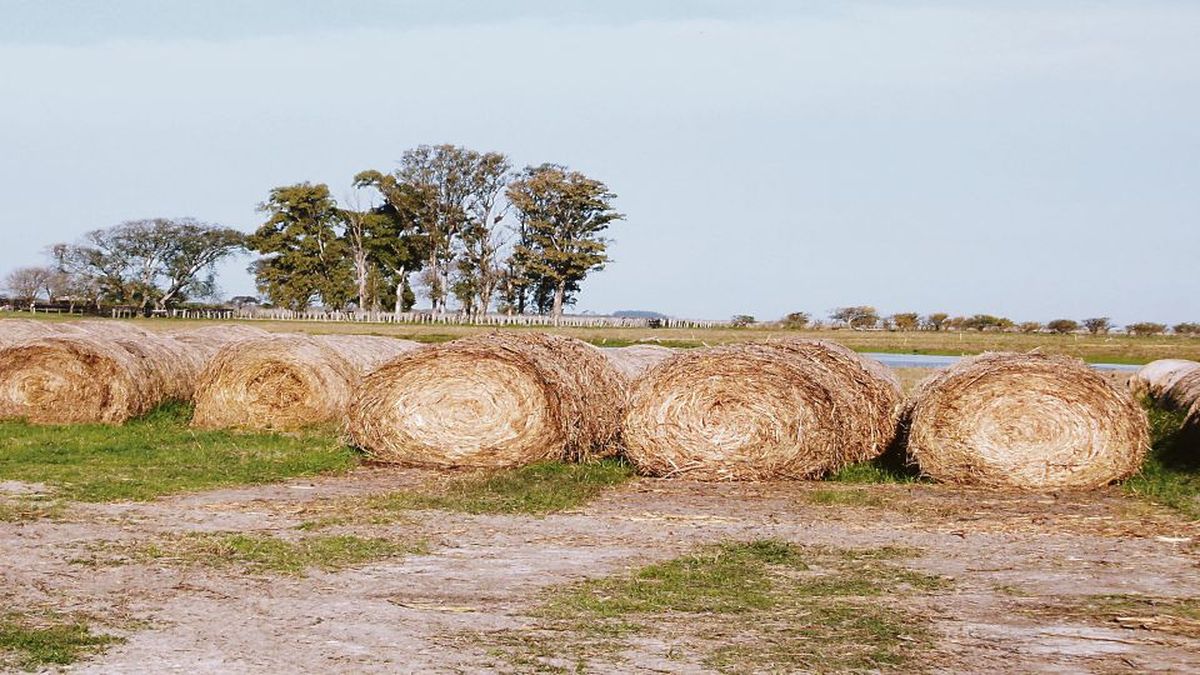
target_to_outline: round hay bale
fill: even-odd
[[[190,400],[199,375],[209,357],[193,345],[176,340],[170,333],[155,332],[125,321],[95,319],[62,324],[61,329],[66,334],[84,336],[107,341],[120,346],[145,363],[149,373],[148,390],[153,398],[160,402],[167,400]]]
[[[629,380],[635,379],[652,367],[671,357],[675,353],[674,349],[656,345],[637,344],[624,347],[612,348],[600,348],[601,352],[616,369]]]
[[[627,455],[643,474],[713,480],[803,479],[819,476],[851,463],[879,456],[896,436],[900,399],[897,387],[864,359],[842,346],[822,341],[790,340],[777,342],[739,344],[682,352],[648,371],[633,386],[628,410],[622,425]]]
[[[1163,403],[1165,395],[1180,378],[1194,370],[1200,369],[1200,363],[1193,361],[1181,359],[1161,359],[1150,362],[1140,369],[1129,379],[1129,387],[1131,392],[1136,398],[1147,397],[1157,403]]]
[[[535,333],[492,333],[468,337],[406,353],[366,377],[350,408],[349,431],[355,443],[376,460],[416,466],[504,468],[550,459],[581,460],[613,454],[618,450],[618,423],[624,407],[623,378],[595,348],[573,338]]]
[[[220,349],[201,374],[193,398],[195,406],[192,425],[204,428],[227,428],[289,430],[342,421],[353,390],[360,380],[359,372],[340,355],[311,337],[291,334],[274,334],[269,336],[232,342]]]
[[[25,419],[35,424],[118,423],[145,412],[159,402],[158,383],[149,363],[112,341],[81,335],[32,339],[0,348],[0,419]]]
[[[1128,393],[1103,378],[1078,359],[1040,354],[990,353],[963,360],[921,384],[913,395],[908,417],[908,451],[926,475],[943,482],[988,486],[1026,488],[1095,488],[1130,476],[1139,469],[1150,444],[1146,414]]]
[[[1176,377],[1172,378],[1160,397],[1159,404],[1164,407],[1174,410],[1189,410],[1196,401],[1200,400],[1200,368],[1192,368],[1184,371]]]
[[[339,334],[313,336],[317,341],[341,355],[357,369],[362,376],[375,370],[386,363],[403,354],[421,347],[420,343],[414,341],[380,336]]]
[[[5,319],[0,321],[0,346],[11,344],[42,337],[47,337],[59,334],[54,325],[47,321],[40,321],[24,319]]]

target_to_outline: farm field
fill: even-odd
[[[187,443],[186,408],[173,405],[120,428],[5,426],[0,465],[0,541],[7,563],[0,572],[0,664],[17,670],[72,666],[72,672],[143,672],[149,670],[518,672],[971,670],[1180,671],[1200,669],[1200,505],[1195,460],[1173,444],[1180,416],[1154,412],[1156,452],[1142,477],[1100,491],[1019,493],[968,489],[922,482],[892,459],[848,468],[825,482],[708,483],[640,478],[618,460],[580,466],[545,464],[491,475],[374,467],[342,452],[333,430],[298,436],[199,432]],[[255,449],[267,447],[267,460],[249,461]]]
[[[572,336],[600,346],[621,346],[642,342],[678,347],[694,347],[791,336],[835,341],[860,352],[962,355],[993,351],[1041,351],[1072,356],[1094,363],[1143,364],[1162,357],[1200,360],[1200,338],[1167,335],[1159,336],[1025,334],[1021,333],[926,331],[900,332],[837,330],[813,330],[795,331],[765,328],[666,329],[628,328],[536,328],[505,328],[505,329],[552,332]],[[496,327],[446,324],[431,325],[330,322],[246,320],[238,322],[275,332],[302,332],[316,334],[342,333],[383,335],[425,342],[439,342],[470,334],[494,331]],[[165,319],[134,319],[128,321],[151,330],[197,327],[232,322]],[[13,317],[30,318],[29,314],[0,313],[0,318]],[[72,318],[44,315],[36,318],[54,321]]]

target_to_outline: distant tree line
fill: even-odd
[[[164,308],[198,298],[209,298],[216,292],[215,267],[217,263],[242,250],[245,236],[237,230],[187,219],[156,218],[123,222],[113,227],[88,231],[78,242],[53,244],[47,251],[48,264],[18,268],[6,274],[4,285],[13,300],[26,304],[38,301],[93,305],[110,304],[134,306],[146,311]]]
[[[1094,317],[1081,320],[1057,319],[1044,323],[1035,321],[1015,322],[1009,318],[983,314],[956,317],[942,311],[924,315],[914,312],[904,312],[883,316],[873,306],[840,306],[828,312],[829,327],[858,330],[917,331],[979,331],[1036,333],[1041,332],[1068,334],[1086,331],[1093,335],[1107,334],[1116,328],[1109,317]],[[1169,328],[1165,324],[1150,322],[1139,322],[1124,326],[1128,334],[1142,336],[1165,334],[1169,331],[1177,335],[1200,336],[1200,323],[1188,322],[1179,323]],[[808,312],[791,312],[777,322],[780,327],[790,329],[822,328],[827,326],[815,321]],[[733,326],[748,326],[757,323],[750,315],[736,315],[731,322]]]
[[[404,152],[395,172],[362,171],[353,178],[354,192],[340,204],[324,184],[301,183],[273,188],[259,208],[266,220],[250,235],[222,226],[185,219],[159,218],[124,222],[112,227],[90,231],[77,242],[55,244],[48,249],[49,264],[13,269],[3,281],[11,300],[23,304],[41,301],[135,306],[147,312],[216,296],[215,265],[228,257],[247,250],[260,255],[250,266],[260,293],[274,305],[300,311],[318,303],[328,308],[409,311],[417,301],[416,288],[426,295],[434,312],[446,312],[453,299],[464,314],[475,315],[497,308],[510,313],[540,312],[558,315],[575,300],[585,277],[609,263],[605,233],[611,223],[624,217],[611,206],[616,196],[604,183],[558,164],[542,164],[515,171],[506,155],[449,145],[421,146]]]

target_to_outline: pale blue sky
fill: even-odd
[[[303,180],[326,182],[340,196],[361,168],[391,169],[403,150],[417,144],[448,142],[509,153],[517,163],[562,162],[609,182],[629,219],[613,228],[612,266],[585,282],[581,310],[653,309],[681,316],[723,318],[738,312],[771,319],[796,309],[822,315],[833,306],[866,303],[885,311],[987,312],[1024,320],[1109,314],[1120,322],[1200,320],[1200,39],[1200,2],[494,2],[132,1],[0,0],[0,273],[38,259],[45,245],[124,220],[152,216],[189,216],[251,230],[260,220],[254,208],[272,186]],[[244,260],[225,267],[220,282],[228,295],[252,292]]]

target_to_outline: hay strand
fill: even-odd
[[[347,404],[361,377],[354,366],[336,352],[311,337],[291,334],[274,334],[268,336],[231,342],[220,349],[201,374],[194,397],[195,407],[192,425],[204,428],[225,428],[290,430],[343,421]]]
[[[1076,359],[1040,354],[991,353],[963,360],[922,383],[914,393],[908,416],[908,451],[924,473],[942,482],[1014,488],[1094,488],[1128,477],[1139,469],[1150,444],[1146,414],[1131,396]]]
[[[704,480],[802,479],[819,476],[847,464],[878,456],[896,435],[900,398],[896,385],[866,360],[842,346],[822,341],[788,340],[775,342],[751,343],[685,351],[649,370],[633,385],[628,411],[622,425],[627,455],[642,473],[657,476],[679,476]]]
[[[416,466],[501,468],[518,466],[545,459],[583,460],[617,452],[618,423],[624,403],[623,378],[594,347],[572,338],[538,333],[511,333],[499,332],[468,337],[406,353],[366,377],[350,409],[349,431],[356,444],[378,461]]]

